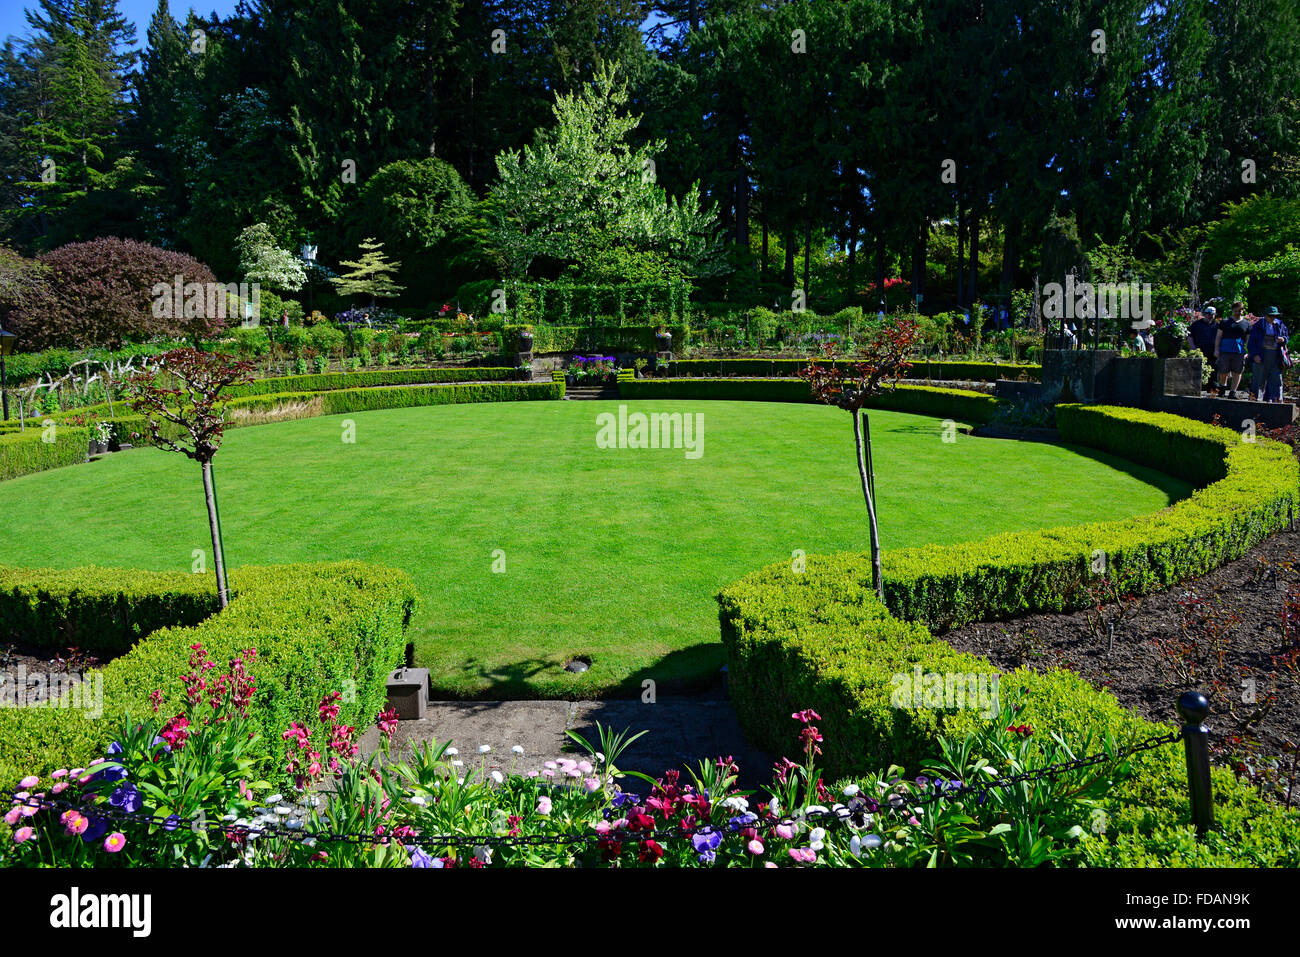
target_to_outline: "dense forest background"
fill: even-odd
[[[326,268],[353,257],[366,237],[378,237],[401,267],[402,308],[428,311],[472,283],[495,282],[514,268],[489,224],[500,211],[501,158],[544,140],[556,126],[556,98],[577,96],[607,67],[626,90],[627,156],[650,158],[650,174],[668,197],[687,199],[715,218],[718,245],[707,269],[696,259],[684,268],[700,300],[788,308],[792,288],[805,289],[812,308],[876,304],[889,279],[902,276],[925,310],[999,299],[1074,260],[1124,276],[1145,265],[1185,284],[1192,269],[1250,257],[1245,247],[1289,222],[1300,190],[1300,7],[1292,0],[828,0],[767,3],[744,0],[505,0],[347,0],[260,0],[224,18],[174,11],[160,0],[138,56],[115,0],[42,0],[29,11],[30,34],[0,48],[0,244],[28,256],[99,236],[136,239],[197,258],[223,280],[239,278],[239,233],[259,222],[287,250],[314,243]],[[530,278],[636,282],[657,267],[616,238],[571,263],[539,256],[520,269]],[[1205,253],[1214,222],[1244,208],[1236,233]],[[1256,255],[1272,254],[1280,240],[1273,234]]]

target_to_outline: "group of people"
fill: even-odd
[[[1232,315],[1220,320],[1215,307],[1209,306],[1196,314],[1188,332],[1192,345],[1201,351],[1212,372],[1205,391],[1230,398],[1250,398],[1258,401],[1283,402],[1282,370],[1291,365],[1287,344],[1290,332],[1276,306],[1269,307],[1261,317],[1246,313],[1243,301],[1232,303]],[[1238,391],[1247,368],[1251,372],[1249,389],[1245,392]]]

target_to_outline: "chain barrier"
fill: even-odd
[[[1110,762],[1119,762],[1135,754],[1181,740],[1181,731],[1150,738],[1113,753],[1102,752],[976,785],[962,784],[951,786],[937,778],[928,794],[905,793],[898,788],[916,786],[913,782],[899,781],[879,799],[855,797],[830,809],[814,805],[802,815],[723,825],[678,826],[621,832],[542,835],[383,835],[372,833],[325,833],[308,831],[300,824],[271,825],[237,824],[226,819],[212,823],[202,816],[192,819],[148,819],[106,802],[92,807],[94,816],[137,826],[144,824],[170,831],[181,830],[216,832],[231,840],[277,838],[311,846],[318,842],[380,846],[392,842],[415,847],[462,847],[549,846],[675,840],[718,834],[723,837],[750,827],[773,828],[826,820],[831,823],[848,823],[857,830],[868,826],[868,816],[884,812],[908,812],[928,804],[973,794],[982,805],[993,790],[1054,778],[1066,773]],[[10,792],[12,806],[52,810],[92,810],[66,799],[18,797],[22,792]]]

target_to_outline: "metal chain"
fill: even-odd
[[[208,822],[206,818],[184,819],[172,822],[143,818],[110,804],[96,804],[92,812],[99,817],[135,825],[150,824],[172,831],[181,830],[219,832],[228,839],[280,838],[297,843],[315,842],[382,845],[393,841],[405,846],[430,847],[483,847],[603,844],[684,839],[716,833],[724,837],[750,827],[770,828],[831,819],[859,828],[866,826],[865,816],[883,811],[900,811],[966,795],[976,795],[982,804],[991,790],[1047,779],[1109,761],[1119,761],[1131,755],[1182,739],[1181,731],[1150,738],[1115,753],[1103,752],[992,781],[979,786],[937,787],[927,794],[905,794],[894,789],[880,800],[863,798],[857,810],[844,805],[810,810],[801,816],[758,820],[746,824],[684,826],[603,834],[511,835],[405,835],[400,838],[370,833],[322,833],[281,825],[241,825],[230,822]],[[64,799],[17,797],[20,792],[10,792],[12,806],[82,811],[85,807]],[[908,781],[895,784],[912,787]]]

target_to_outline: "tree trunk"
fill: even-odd
[[[1010,290],[1014,285],[1015,277],[1019,267],[1019,254],[1020,227],[1018,223],[1007,223],[1005,230],[1004,252],[1002,265],[1000,290]]]
[[[762,215],[762,246],[760,275],[761,279],[765,282],[767,278],[769,247],[769,228],[765,211]]]
[[[787,228],[784,235],[785,245],[785,260],[783,280],[788,289],[793,289],[794,285],[794,254],[795,238],[793,229]]]
[[[810,272],[811,250],[811,213],[809,212],[805,224],[805,240],[804,245],[805,259],[803,281],[803,287],[805,299],[805,305],[810,295]]]
[[[887,312],[887,302],[885,286],[885,268],[884,264],[885,244],[882,227],[878,226],[875,237],[876,251],[875,271],[877,296],[879,301],[879,309],[883,312]]]
[[[224,610],[228,604],[228,594],[215,489],[212,474],[212,465],[210,460],[202,462],[203,483],[213,545],[214,565],[217,582],[220,609]]]
[[[749,253],[750,242],[749,223],[749,201],[750,185],[747,170],[741,165],[738,170],[736,189],[736,240],[741,249],[745,254]],[[737,157],[738,165],[741,160]]]
[[[923,216],[914,241],[912,270],[913,274],[913,300],[919,312],[921,304],[916,301],[918,296],[923,303],[925,294],[928,233],[929,219]]]
[[[862,424],[862,413],[858,410],[851,410],[860,477],[864,498],[868,509],[870,533],[870,550],[873,580],[873,588],[883,601],[883,584],[877,516],[866,465],[865,445]]]
[[[970,259],[969,298],[972,303],[979,297],[978,285],[979,241],[979,215],[977,210],[972,210],[969,221],[969,232],[970,236],[969,251]]]
[[[956,266],[956,304],[958,308],[964,306],[965,244],[965,223],[960,203],[957,212],[957,226],[956,237],[957,243]]]

